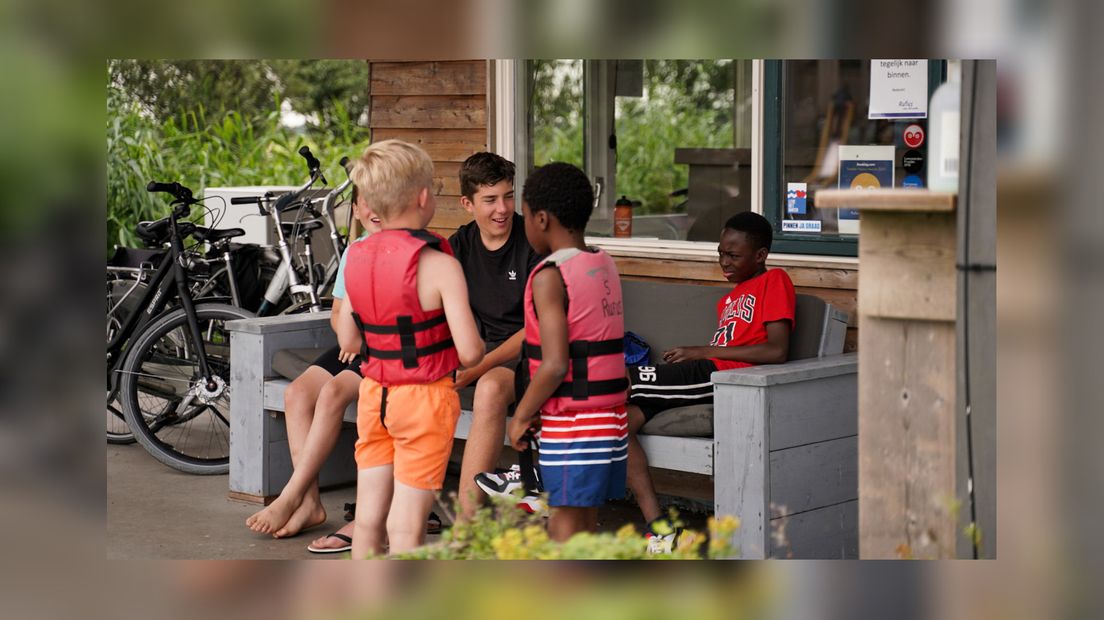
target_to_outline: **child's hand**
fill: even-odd
[[[674,363],[691,360],[699,359],[703,359],[702,351],[703,347],[675,347],[664,352],[662,358],[667,363]]]
[[[511,446],[516,450],[520,452],[528,449],[529,443],[525,436],[530,432],[536,430],[535,426],[531,423],[523,421],[516,415],[510,419],[507,431]]]
[[[359,353],[359,351],[355,351],[351,352],[344,349],[340,350],[338,355],[339,361],[343,364],[347,364],[351,362]]]
[[[478,377],[473,369],[464,369],[462,368],[457,371],[454,383],[456,389],[460,389],[465,387],[474,382]]]

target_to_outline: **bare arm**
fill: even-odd
[[[339,357],[344,360],[360,353],[363,340],[363,336],[357,328],[352,315],[352,303],[346,303],[338,304],[336,299],[331,319],[331,323],[337,336],[340,349]]]
[[[532,285],[534,303],[540,320],[541,354],[542,361],[536,373],[532,376],[530,384],[518,403],[514,415],[509,424],[508,433],[512,446],[519,451],[527,448],[527,442],[521,438],[535,425],[540,408],[561,384],[568,370],[568,333],[566,311],[564,306],[565,289],[562,277],[557,269],[544,269],[534,277]]]
[[[784,363],[787,358],[789,346],[790,324],[787,320],[767,322],[765,326],[768,338],[766,342],[754,345],[725,347],[700,346],[676,347],[663,352],[663,360],[668,363],[673,363],[683,361],[715,358],[724,360],[744,362],[754,364],[765,364]]]
[[[481,362],[473,367],[464,369],[457,374],[456,388],[461,388],[474,382],[488,371],[506,362],[517,359],[520,354],[522,343],[524,339],[524,330],[519,330],[494,350],[486,354]]]
[[[434,304],[426,304],[433,299],[433,288],[438,293],[461,365],[468,367],[474,366],[482,360],[484,352],[484,344],[479,334],[469,303],[466,281],[459,263],[456,259],[440,252],[431,250],[423,251],[419,260],[419,295],[423,308],[430,309]],[[430,274],[430,279],[423,281],[427,287],[423,289],[422,274]]]

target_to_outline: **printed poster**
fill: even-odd
[[[870,64],[870,88],[868,114],[868,119],[927,119],[928,107],[928,60],[892,59],[871,59]]]
[[[892,188],[894,184],[894,149],[893,145],[877,146],[840,145],[839,150],[839,164],[838,189],[869,189]],[[839,209],[839,234],[859,234],[859,213],[857,209]]]

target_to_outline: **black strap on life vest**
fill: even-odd
[[[627,378],[623,376],[616,379],[593,381],[589,379],[588,358],[606,355],[623,354],[624,348],[623,337],[600,341],[589,341],[581,340],[569,342],[569,357],[572,363],[572,377],[561,383],[551,396],[561,398],[569,397],[575,400],[585,400],[591,396],[613,394],[626,391],[628,387]],[[527,387],[530,379],[527,360],[541,360],[541,347],[523,341],[522,347],[523,369],[523,383]]]
[[[351,314],[362,335],[362,357],[366,360],[370,357],[383,360],[402,360],[404,368],[410,369],[418,367],[418,359],[447,349],[454,345],[451,337],[424,347],[417,347],[415,334],[420,331],[424,331],[446,322],[446,318],[443,313],[436,317],[416,323],[412,322],[412,317],[405,315],[397,317],[395,324],[381,325],[364,323],[356,312]],[[387,335],[399,334],[400,339],[400,349],[376,349],[368,346],[364,333]]]

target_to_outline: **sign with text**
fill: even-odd
[[[915,60],[903,59],[872,59],[871,66],[868,119],[896,119],[927,118],[928,104],[928,61],[924,59]]]
[[[893,146],[874,146],[842,145],[839,148],[839,164],[838,185],[839,189],[869,189],[890,188],[894,187],[894,168],[895,150]],[[859,210],[840,208],[839,213],[839,234],[859,234]]]

